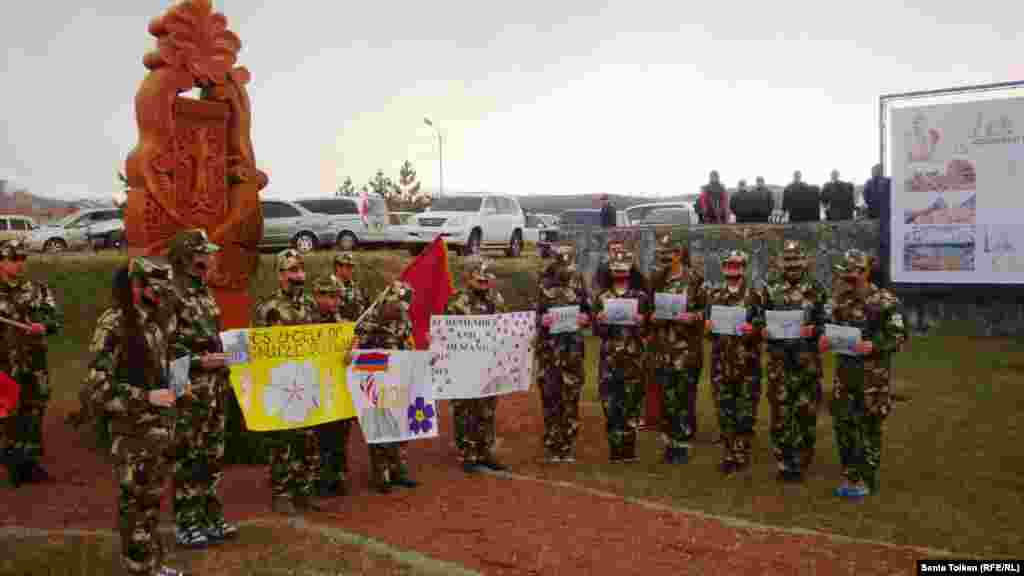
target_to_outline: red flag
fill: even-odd
[[[6,373],[0,372],[0,418],[4,418],[14,413],[18,403],[20,388],[18,384]]]
[[[455,291],[452,278],[449,270],[447,249],[442,237],[439,237],[411,262],[399,278],[414,289],[410,311],[416,348],[421,350],[428,349],[427,338],[431,316],[443,313],[449,299]]]

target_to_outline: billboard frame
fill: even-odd
[[[879,161],[882,171],[882,175],[890,178],[890,221],[892,217],[892,207],[894,200],[891,177],[888,173],[887,149],[887,115],[893,102],[956,95],[1020,89],[1024,90],[1024,79],[1005,82],[888,94],[879,96]],[[896,293],[912,293],[937,296],[948,295],[954,292],[973,291],[977,297],[1009,297],[1024,298],[1024,282],[1020,283],[923,283],[893,282],[892,277],[893,260],[891,253],[889,259],[890,270],[884,271],[890,288]],[[890,237],[888,239],[889,249],[892,250],[892,221],[887,224]]]

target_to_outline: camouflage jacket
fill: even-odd
[[[658,366],[680,370],[687,368],[700,368],[703,363],[703,341],[704,323],[702,318],[686,322],[677,320],[652,320],[656,358]],[[707,296],[702,277],[695,271],[691,269],[678,276],[668,278],[664,286],[655,292],[675,294],[686,294],[687,298],[686,312],[706,314]]]
[[[357,327],[355,332],[360,341],[359,345],[361,349],[408,350],[415,350],[411,319],[404,312],[402,319],[391,321],[381,319],[376,311],[369,314]]]
[[[804,310],[804,325],[811,325],[815,327],[814,335],[809,338],[793,341],[767,339],[768,350],[787,348],[796,345],[803,349],[817,350],[817,340],[824,333],[825,315],[825,304],[828,297],[825,288],[809,274],[805,274],[797,283],[791,283],[784,278],[777,278],[766,284],[762,291],[764,299],[760,320],[766,322],[766,311]]]
[[[563,282],[552,273],[545,271],[539,279],[536,314],[537,316],[538,354],[545,356],[565,347],[575,348],[577,343],[582,347],[582,335],[579,331],[560,334],[550,334],[542,321],[543,317],[550,309],[568,306],[579,306],[581,313],[590,314],[590,299],[581,274],[577,272],[572,273],[568,282]]]
[[[842,356],[842,360],[867,362],[888,360],[891,354],[899,349],[908,337],[901,303],[897,297],[888,291],[871,284],[863,290],[844,289],[833,296],[826,305],[826,322],[860,328],[862,340],[871,341],[874,349],[872,353],[862,358]]]
[[[630,360],[636,360],[642,357],[645,347],[643,338],[648,330],[647,326],[606,324],[594,321],[595,333],[602,339],[601,348],[602,360],[607,361],[607,367],[612,370],[620,368]],[[637,314],[647,317],[650,311],[648,295],[643,291],[629,288],[620,291],[612,288],[603,292],[596,298],[593,311],[596,316],[606,310],[606,302],[610,299],[638,299]]]
[[[176,329],[176,319],[173,315],[168,322],[158,322],[152,313],[139,312],[147,347],[161,362],[163,374],[153,380],[153,385],[133,380],[126,372],[123,365],[121,335],[122,309],[115,307],[107,310],[100,316],[90,346],[90,352],[93,356],[80,396],[83,412],[89,415],[88,420],[102,412],[112,417],[111,432],[116,435],[140,435],[149,433],[153,429],[167,428],[168,436],[170,410],[154,406],[149,402],[148,393],[155,389],[167,388],[170,357],[168,342],[169,337]]]
[[[308,324],[315,324],[320,315],[316,303],[312,297],[304,293],[297,296],[292,296],[280,289],[271,296],[258,304],[256,308],[254,326],[259,327],[286,326]]]
[[[502,313],[506,312],[504,301],[500,293],[492,289],[482,294],[472,290],[463,289],[456,292],[450,297],[445,309],[445,315],[485,315]]]
[[[760,329],[764,327],[762,308],[764,300],[762,292],[750,286],[745,280],[737,292],[731,292],[724,282],[708,289],[708,316],[711,320],[712,306],[746,307],[747,311],[747,321],[751,323],[754,329],[750,334],[737,336],[710,334],[712,342],[712,360],[721,362],[726,371],[726,378],[746,377],[745,368],[753,359],[759,358],[762,339]]]
[[[338,281],[342,286],[342,291],[340,295],[339,314],[340,320],[336,320],[339,322],[357,320],[367,307],[367,301],[364,294],[361,289],[355,281],[344,281],[339,278]]]
[[[62,328],[63,318],[57,306],[52,292],[45,284],[26,280],[9,283],[0,282],[0,317],[24,323],[40,323],[46,327],[46,334],[37,336],[26,335],[20,328],[0,323],[3,351],[0,355],[0,371],[8,374],[15,380],[20,382],[38,372],[47,371],[46,353],[48,348],[46,336],[54,334]]]
[[[222,329],[221,311],[208,287],[194,278],[186,277],[183,284],[175,284],[176,306],[176,330],[170,334],[170,347],[172,358],[191,356],[189,375],[192,387],[208,387],[212,389],[226,385],[230,369],[224,368],[208,371],[201,367],[200,357],[209,353],[218,353],[223,351],[220,336]]]

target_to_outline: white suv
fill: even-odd
[[[516,257],[520,255],[523,245],[523,232],[525,228],[525,217],[517,200],[512,196],[473,194],[459,194],[434,198],[429,209],[413,218],[407,229],[406,241],[413,253],[418,253],[422,248],[440,236],[460,254],[472,254],[484,249],[504,249],[509,256]]]

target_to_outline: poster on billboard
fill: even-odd
[[[941,103],[903,103],[890,109],[888,161],[891,175],[890,276],[895,284],[1024,284],[1024,231],[1020,225],[1024,220],[1024,90],[1013,93],[979,95],[970,100]]]

